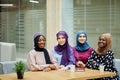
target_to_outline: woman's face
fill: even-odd
[[[85,34],[80,34],[78,38],[78,41],[83,44],[84,42],[85,44],[86,38]]]
[[[101,48],[103,48],[107,46],[107,42],[104,36],[101,36],[98,41],[98,46]]]
[[[64,45],[66,41],[65,37],[63,35],[59,35],[57,39],[59,45]]]
[[[40,48],[44,48],[45,46],[46,41],[44,37],[42,36],[39,37],[38,45]]]

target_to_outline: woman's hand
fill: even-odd
[[[58,68],[53,64],[49,64],[49,68],[51,68],[51,70],[56,70]]]
[[[47,72],[52,70],[50,69],[52,68],[46,67],[48,68],[44,68],[43,71]]]
[[[79,61],[76,63],[77,67],[85,67],[85,64],[81,61]]]
[[[60,65],[59,68],[60,69],[64,68],[65,66],[64,65]]]
[[[67,67],[63,67],[60,69],[59,70],[65,71],[69,69]]]
[[[66,71],[68,68],[63,65],[60,65],[59,68],[59,70]]]
[[[93,64],[95,64],[97,62],[93,60],[92,63]]]

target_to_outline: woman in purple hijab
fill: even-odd
[[[69,45],[68,40],[68,36],[66,32],[64,31],[59,31],[56,35],[58,44],[52,49],[52,52],[54,56],[58,62],[59,65],[63,67],[61,68],[66,68],[71,67],[69,66],[75,64],[75,60],[73,52],[73,48]]]

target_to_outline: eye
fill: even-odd
[[[99,41],[107,41],[104,39],[99,39]]]
[[[65,37],[62,37],[62,39],[65,39]]]
[[[85,38],[87,36],[82,36]]]
[[[80,39],[82,36],[79,36]]]

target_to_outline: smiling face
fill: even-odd
[[[98,48],[96,50],[97,54],[100,55],[104,55],[108,52],[107,51],[111,49],[112,45],[112,38],[110,33],[103,33],[105,34],[101,34],[98,40]]]
[[[78,38],[78,40],[81,44],[85,43],[86,39],[86,38],[85,34],[80,34]]]
[[[107,46],[107,41],[105,37],[104,36],[100,36],[98,42],[98,46],[99,48],[103,48]]]
[[[61,45],[61,46],[65,44],[66,40],[64,36],[63,35],[59,35],[57,39],[59,45]]]
[[[45,43],[46,43],[45,37],[41,36],[40,36],[38,41],[38,45],[40,48],[44,48],[45,47]]]

